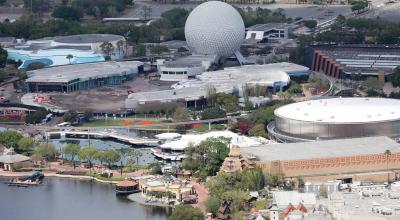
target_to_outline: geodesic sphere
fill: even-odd
[[[227,3],[216,1],[210,1],[201,4],[194,9],[188,16],[185,26],[185,35],[187,43],[192,53],[196,54],[211,55],[216,55],[224,57],[229,57],[240,48],[245,36],[245,29],[243,21],[237,10]]]

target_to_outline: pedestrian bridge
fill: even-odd
[[[65,139],[72,138],[89,139],[93,139],[110,140],[118,142],[125,144],[136,146],[151,146],[151,147],[159,145],[159,140],[155,139],[146,138],[140,137],[133,137],[125,135],[121,135],[114,131],[89,131],[91,130],[86,131],[66,130],[56,131],[46,132],[46,137],[49,139]]]

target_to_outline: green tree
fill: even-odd
[[[83,116],[85,120],[89,122],[93,117],[93,112],[91,111],[85,111]]]
[[[28,124],[34,124],[41,123],[46,117],[48,113],[48,111],[44,109],[39,109],[32,113],[27,115],[25,122]]]
[[[69,155],[73,164],[73,168],[75,169],[76,167],[75,162],[75,158],[78,154],[81,148],[81,146],[77,144],[69,144],[65,147],[64,147],[63,151],[65,155]]]
[[[187,10],[183,8],[174,8],[174,9],[167,11],[161,14],[161,18],[167,22],[165,23],[167,23],[173,27],[171,28],[176,28],[183,27],[189,14],[188,10]]]
[[[219,208],[221,204],[221,202],[218,198],[213,195],[210,195],[205,202],[206,211],[212,213],[213,215],[217,215]]]
[[[399,87],[400,85],[400,67],[396,67],[393,73],[390,78],[390,80],[393,86],[395,87]]]
[[[21,134],[18,132],[10,130],[7,131],[1,132],[0,133],[0,144],[1,144],[8,148],[13,147],[17,152],[18,150],[18,144],[19,140],[23,138],[22,134]]]
[[[210,85],[207,88],[207,96],[206,94],[207,101],[207,105],[213,107],[215,107],[216,102],[217,98],[216,88],[214,86]]]
[[[116,46],[117,44],[117,48],[119,52],[119,56],[121,56],[121,52],[123,47],[125,43],[123,40],[119,40],[118,42],[117,40]]]
[[[366,0],[356,0],[358,1],[354,1],[352,4],[351,10],[353,11],[357,11],[358,14],[362,9],[364,9],[368,7],[368,1]]]
[[[0,44],[0,68],[4,68],[6,64],[8,55],[8,53],[5,49],[4,50],[1,46]]]
[[[125,162],[126,164],[124,165],[129,166],[138,165],[138,161],[139,159],[142,155],[142,153],[138,150],[131,148],[121,148],[119,151],[119,152],[121,156],[121,160]]]
[[[231,94],[223,93],[217,93],[216,96],[216,104],[220,107],[228,112],[230,112],[237,111],[239,107],[238,104],[238,100],[237,96]]]
[[[173,120],[179,122],[184,122],[188,120],[189,120],[190,116],[189,112],[188,111],[185,107],[178,107],[174,112],[172,116]]]
[[[102,166],[103,164],[106,160],[106,152],[103,150],[98,150],[95,154],[94,158],[99,161]]]
[[[209,138],[201,142],[197,147],[191,146],[185,149],[185,154],[186,158],[183,160],[182,167],[187,170],[191,170],[194,175],[200,178],[204,179],[208,176],[213,176],[217,173],[225,158],[228,156],[229,152],[228,144],[230,140],[220,137],[222,138]]]
[[[258,168],[251,169],[247,169],[242,172],[241,179],[241,189],[248,190],[252,191],[259,190],[263,189],[266,184],[266,178],[261,168],[257,167]]]
[[[241,190],[231,190],[223,193],[222,197],[223,199],[231,201],[231,205],[230,207],[233,212],[238,212],[250,198],[250,197],[249,193]]]
[[[18,151],[23,154],[29,156],[32,154],[36,145],[36,143],[35,139],[28,137],[22,137],[18,142]]]
[[[223,118],[226,117],[226,112],[220,108],[216,107],[212,108],[208,108],[203,111],[201,117],[202,115],[202,120],[211,119],[219,118]]]
[[[363,84],[367,89],[375,90],[377,91],[381,91],[383,89],[384,83],[385,82],[380,81],[375,77],[368,77]]]
[[[69,110],[71,111],[66,112],[63,117],[64,122],[75,123],[78,115],[76,111],[73,111]]]
[[[139,57],[146,56],[146,48],[143,44],[139,44],[135,46],[134,47],[134,56]]]
[[[56,8],[55,9],[52,14],[53,17],[57,18],[61,18],[65,20],[74,21],[79,21],[84,15],[83,10],[80,10],[82,9],[76,7],[64,6],[63,5]]]
[[[316,27],[317,25],[317,21],[315,20],[307,20],[303,21],[305,27],[310,28],[308,29],[312,29]]]
[[[108,165],[108,168],[111,169],[113,163],[114,164],[121,160],[121,154],[115,150],[114,149],[110,149],[105,151],[105,161]]]
[[[266,137],[266,134],[265,125],[260,123],[255,125],[249,130],[249,135],[252,136]]]
[[[108,42],[105,42],[101,44],[100,47],[102,51],[106,56],[106,60],[110,60],[111,58],[111,54],[114,50],[114,47],[112,43]]]
[[[35,149],[35,153],[34,154],[38,157],[45,159],[46,161],[50,161],[50,160],[55,158],[57,154],[57,151],[53,145],[49,143],[42,143]]]
[[[96,158],[96,154],[98,151],[99,150],[95,147],[91,146],[89,146],[81,148],[78,154],[78,157],[82,160],[86,160],[89,164],[91,170],[92,167],[92,163]]]
[[[74,57],[73,55],[69,54],[66,56],[67,57],[65,58],[69,60],[69,64],[71,64],[71,59],[75,58]]]
[[[150,52],[153,54],[155,54],[159,55],[165,52],[169,52],[169,51],[168,47],[161,45],[156,45],[150,48]]]
[[[159,162],[153,162],[155,163],[150,163],[148,166],[148,167],[152,174],[162,174],[162,171],[161,166]]]
[[[191,205],[179,205],[175,206],[170,217],[167,219],[172,220],[204,220],[204,215],[200,209],[192,207]]]

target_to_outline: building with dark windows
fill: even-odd
[[[267,24],[257,24],[246,28],[246,40],[251,39],[252,39],[260,43],[267,43],[276,42],[288,38],[289,29],[289,25],[284,23],[269,23]]]
[[[306,64],[311,70],[322,72],[329,76],[344,79],[355,77],[362,79],[371,76],[379,77],[382,80],[386,80],[388,75],[392,74],[394,69],[398,66],[400,66],[400,46],[372,45],[317,45],[315,46],[311,46],[306,49],[306,59],[305,57]]]
[[[136,76],[140,72],[143,67],[143,63],[137,61],[117,62],[111,61],[113,62],[102,62],[82,64],[61,66],[30,71],[28,73],[28,78],[26,81],[30,92],[50,92],[54,91],[61,92],[71,92],[86,89],[94,88],[109,85],[119,85]]]

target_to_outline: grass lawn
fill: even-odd
[[[162,125],[156,125],[160,122],[159,121],[151,120],[144,120],[124,119],[115,119],[117,120],[111,119],[98,119],[82,124],[83,127],[95,127],[114,126],[123,126],[142,127],[146,127],[155,126],[159,127]]]

